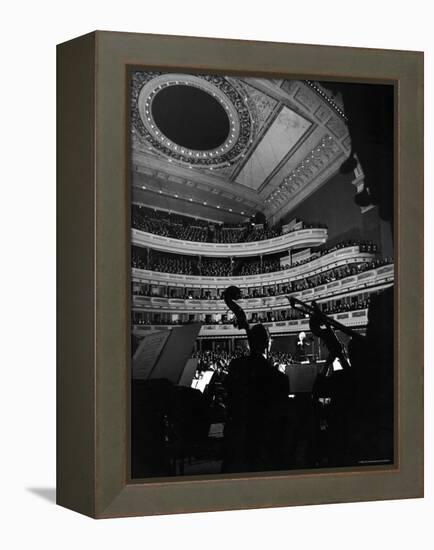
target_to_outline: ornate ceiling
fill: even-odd
[[[310,81],[279,80],[135,71],[131,77],[131,125],[133,200],[178,212],[221,221],[241,221],[260,209],[274,223],[297,205],[335,174],[352,148],[341,101],[318,84]]]

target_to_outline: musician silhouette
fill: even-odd
[[[365,337],[351,340],[349,348],[356,394],[351,407],[352,440],[351,449],[355,463],[373,464],[376,460],[393,461],[394,457],[394,289],[393,285],[372,298],[368,310],[368,323]],[[394,198],[394,87],[389,85],[344,83],[327,82],[323,84],[335,93],[341,93],[352,144],[351,156],[341,165],[341,173],[350,173],[359,161],[364,173],[363,189],[355,197],[356,204],[365,207],[369,205],[377,206],[379,217],[389,224],[390,233],[393,241]]]
[[[268,355],[271,345],[271,339],[265,326],[257,324],[250,331],[249,339],[250,347],[250,355],[232,360],[225,383],[228,396],[227,418],[224,435],[225,439],[225,448],[222,472],[246,472],[285,469],[287,448],[288,406],[289,381],[286,375],[278,371],[268,360]]]

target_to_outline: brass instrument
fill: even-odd
[[[312,302],[312,305],[310,305],[298,299],[299,298],[290,297],[288,299],[292,308],[306,314],[311,315],[316,315],[323,323],[331,326],[337,330],[339,330],[344,333],[351,337],[360,338],[361,336],[359,333],[330,317],[321,311],[318,306],[316,302]]]
[[[323,340],[329,351],[328,363],[332,363],[335,358],[339,359],[341,364],[344,369],[352,367],[346,349],[336,334],[335,330],[339,330],[351,337],[357,339],[361,338],[359,333],[328,316],[321,311],[317,303],[313,301],[310,305],[294,297],[287,298],[292,308],[310,316],[309,325],[312,332]]]

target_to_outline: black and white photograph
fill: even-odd
[[[394,465],[394,250],[393,227],[394,185],[394,85],[378,83],[271,79],[243,76],[149,71],[140,67],[131,69],[129,77],[130,119],[129,123],[131,206],[131,478],[234,474]]]
[[[3,9],[2,118],[3,139],[2,280],[2,464],[3,468],[2,547],[45,550],[112,549],[140,544],[160,550],[261,550],[273,546],[342,550],[428,550],[433,547],[434,477],[434,373],[429,333],[434,323],[433,258],[434,148],[434,35],[428,2],[386,3],[370,0],[353,5],[339,0],[300,2],[135,2],[75,2],[73,6],[44,1],[7,3]]]

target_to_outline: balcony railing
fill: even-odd
[[[372,262],[375,258],[375,254],[371,253],[360,252],[358,245],[337,250],[304,264],[279,271],[253,275],[222,277],[213,277],[167,273],[141,269],[132,268],[132,279],[136,281],[142,281],[147,283],[175,287],[221,289],[231,285],[235,285],[241,288],[287,283],[300,278],[312,276],[333,268],[356,262]]]
[[[246,338],[245,331],[237,329],[230,324],[218,325],[213,325],[203,324],[200,330],[199,338]],[[309,319],[296,319],[298,320],[276,321],[263,324],[268,327],[271,335],[282,335],[301,332],[299,331],[309,331]],[[356,311],[339,313],[330,316],[345,326],[357,329],[366,327],[368,318],[366,309]],[[133,333],[139,336],[142,336],[156,331],[169,330],[177,325],[156,324],[152,325],[133,325]]]
[[[278,253],[294,248],[311,247],[319,246],[325,243],[327,239],[327,228],[311,228],[298,230],[269,239],[258,241],[235,243],[217,243],[186,241],[132,229],[132,244],[138,246],[176,254],[213,257],[245,257]]]
[[[343,294],[359,292],[369,289],[374,289],[380,290],[392,284],[394,279],[394,265],[389,265],[371,270],[312,288],[275,296],[242,299],[237,303],[247,312],[288,308],[289,306],[288,296],[292,296],[307,302],[314,300],[320,302],[326,299],[335,298]],[[157,312],[163,311],[181,313],[199,313],[206,314],[227,312],[227,307],[223,300],[209,300],[141,296],[133,295],[133,309]]]

